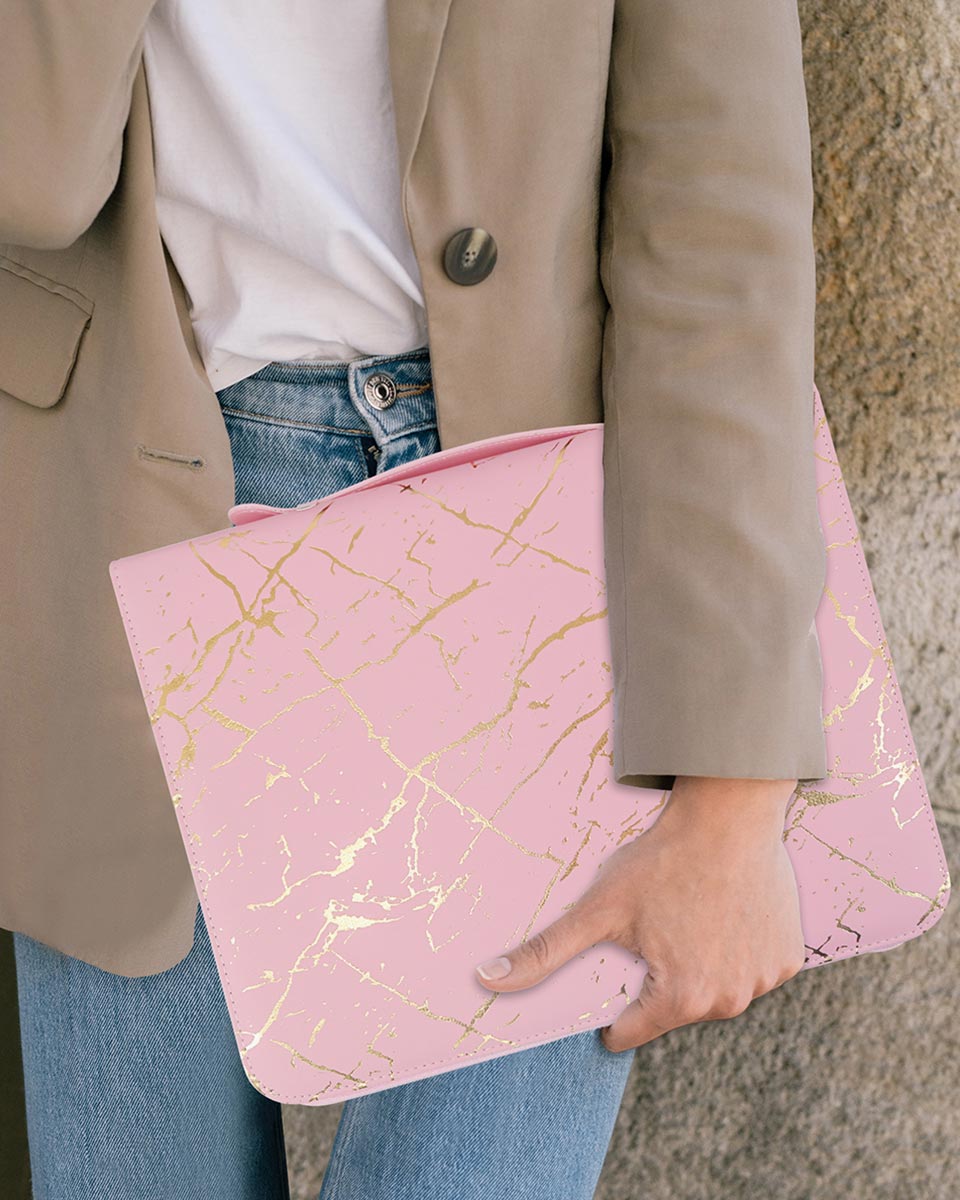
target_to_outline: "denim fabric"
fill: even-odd
[[[439,450],[429,351],[425,346],[404,354],[369,356],[343,362],[296,360],[275,362],[217,392],[230,440],[235,467],[237,503],[251,501],[279,505],[293,505],[325,495],[395,465]],[[381,375],[388,375],[397,395],[382,408],[366,397]]]
[[[289,1196],[280,1105],[255,1090],[244,1075],[201,909],[197,907],[194,946],[180,963],[160,974],[131,979],[103,971],[20,933],[14,933],[34,1196],[38,1200],[278,1200]],[[593,1195],[635,1052],[610,1053],[594,1029],[345,1102],[319,1200],[587,1200]],[[218,392],[236,467],[236,501],[292,505],[322,496],[378,471],[439,449],[428,350],[424,347],[404,354],[371,356],[348,361],[277,361]],[[384,373],[387,406],[378,408],[369,390]]]

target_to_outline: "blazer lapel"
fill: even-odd
[[[387,17],[389,69],[392,84],[399,157],[400,179],[405,184],[418,140],[436,67],[451,0],[387,0]]]

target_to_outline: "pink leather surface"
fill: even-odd
[[[611,771],[612,690],[602,551],[602,425],[582,425],[493,439],[419,460],[297,509],[235,505],[239,525],[111,563],[111,574],[206,919],[245,1070],[257,1089],[287,1103],[324,1105],[610,1023],[638,992],[646,965],[617,944],[599,943],[530,990],[496,996],[476,982],[473,966],[543,927],[580,896],[607,853],[653,824],[668,794],[614,784]],[[830,775],[791,800],[784,837],[798,876],[808,967],[898,945],[934,926],[949,899],[949,876],[818,392],[816,458],[821,522],[829,548],[827,581],[817,617],[824,664],[824,716]]]

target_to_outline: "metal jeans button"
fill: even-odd
[[[364,397],[371,405],[379,410],[386,409],[395,402],[397,395],[397,388],[394,378],[386,372],[378,371],[370,376],[364,384],[363,391]]]

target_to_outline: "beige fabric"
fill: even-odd
[[[818,779],[826,773],[819,652],[813,622],[826,570],[812,465],[814,277],[810,148],[796,0],[552,0],[548,18],[534,0],[387,0],[405,216],[421,268],[442,447],[531,427],[606,420],[604,518],[615,700],[611,763],[620,781],[668,788],[677,774]],[[31,3],[5,7],[0,57],[0,669],[0,922],[120,975],[144,975],[171,967],[190,949],[196,896],[107,574],[109,559],[223,527],[235,487],[228,436],[193,341],[183,288],[158,235],[142,32],[152,0]],[[460,287],[444,275],[441,251],[454,231],[473,224],[491,231],[499,247],[496,269],[479,286]]]

